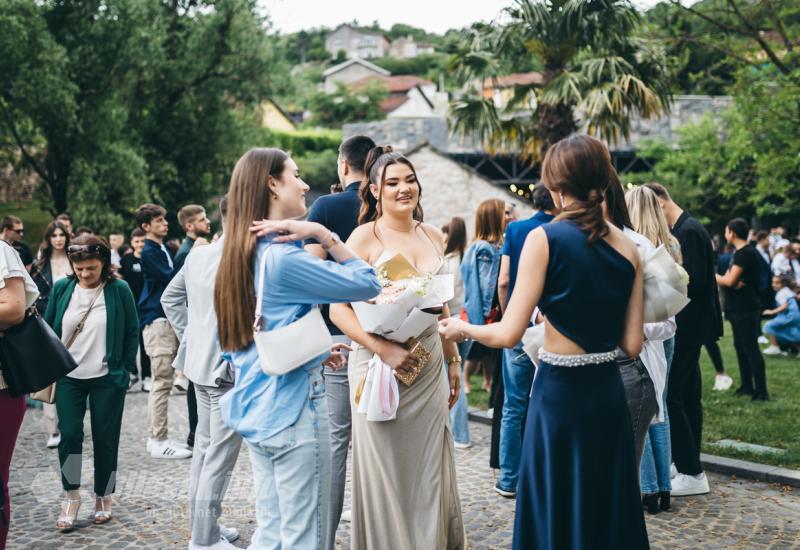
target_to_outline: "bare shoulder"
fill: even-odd
[[[606,237],[606,241],[615,249],[624,256],[638,269],[641,262],[640,255],[637,245],[632,239],[625,235],[623,231],[611,223],[608,223],[609,233]]]
[[[540,226],[535,229],[527,234],[524,245],[526,247],[531,246],[540,247],[544,246],[547,247],[547,238],[544,227]]]
[[[368,240],[374,238],[374,222],[371,222],[364,224],[357,227],[353,230],[348,239],[348,244],[367,241]]]
[[[352,251],[363,259],[370,261],[373,251],[380,247],[380,243],[376,235],[374,222],[369,222],[355,228],[348,239],[346,244]]]
[[[426,223],[422,223],[421,227],[433,241],[438,248],[442,251],[445,249],[444,243],[445,241],[443,232],[437,227],[433,225]]]

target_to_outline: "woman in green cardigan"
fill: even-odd
[[[63,487],[66,493],[57,525],[61,531],[74,529],[80,502],[79,496],[84,419],[88,396],[93,443],[96,499],[94,517],[95,524],[106,524],[111,518],[111,496],[115,488],[119,438],[125,397],[130,372],[134,371],[138,346],[139,330],[135,302],[126,282],[113,278],[110,249],[104,240],[92,235],[81,235],[68,248],[68,255],[74,274],[57,282],[53,287],[45,318],[67,347],[79,366],[56,383],[56,407],[62,436],[59,451]]]

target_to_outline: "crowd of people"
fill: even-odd
[[[404,155],[361,135],[343,141],[338,157],[339,191],[319,198],[307,213],[305,184],[291,155],[274,148],[250,149],[233,168],[229,189],[219,202],[221,229],[215,234],[204,207],[187,204],[176,214],[185,240],[169,244],[167,211],[156,203],[137,208],[128,245],[122,233],[101,237],[62,214],[48,225],[36,255],[23,243],[24,225],[15,215],[3,218],[0,263],[0,331],[19,323],[33,304],[63,343],[78,366],[56,384],[54,403],[43,405],[45,444],[58,450],[64,496],[56,528],[72,531],[79,511],[84,417],[88,403],[92,431],[96,525],[110,523],[126,391],[148,391],[148,438],[141,443],[152,460],[192,459],[188,496],[190,548],[232,548],[240,533],[219,523],[226,489],[243,441],[248,447],[255,489],[255,529],[250,548],[333,548],[339,522],[351,522],[351,548],[467,548],[467,539],[456,477],[457,451],[471,446],[467,409],[471,375],[480,372],[493,409],[490,467],[499,470],[495,490],[502,497],[516,499],[514,548],[610,547],[645,548],[649,545],[643,513],[670,510],[671,498],[710,492],[700,461],[703,420],[699,356],[704,345],[715,360],[717,390],[730,388],[717,343],[723,332],[722,311],[730,322],[741,376],[737,395],[769,400],[765,365],[759,345],[763,317],[768,355],[798,351],[800,322],[795,285],[800,283],[800,244],[786,241],[782,227],[755,234],[744,219],[732,219],[725,228],[727,252],[717,255],[708,232],[656,182],[624,190],[605,144],[578,133],[550,147],[532,195],[533,216],[517,221],[511,204],[494,198],[478,205],[471,242],[462,217],[440,228],[424,223],[422,187],[412,163]],[[454,293],[416,340],[424,352],[366,331],[350,303],[374,299],[383,285],[377,268],[399,255],[421,276],[453,274]],[[660,246],[689,274],[688,307],[661,322],[644,322],[643,259]],[[377,423],[356,412],[356,401],[375,355],[400,375],[415,374],[411,385],[400,384],[396,417]],[[0,462],[4,502],[0,549],[4,548],[10,519],[8,479],[12,454],[25,409],[25,396],[11,396],[0,374]],[[331,346],[278,374],[254,340],[271,332],[274,353],[330,335]],[[169,437],[169,396],[185,392],[188,421],[186,442]],[[544,345],[533,358],[523,349],[523,333],[544,324]],[[298,325],[314,327],[308,342],[281,342],[277,336]],[[353,448],[350,510],[343,510],[349,449]],[[319,307],[321,324],[312,324]]]

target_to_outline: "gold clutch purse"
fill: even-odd
[[[431,355],[430,351],[426,350],[421,343],[416,338],[410,338],[404,345],[405,348],[410,350],[411,356],[418,359],[417,366],[413,371],[404,373],[396,372],[394,376],[406,386],[412,385],[424,367],[428,362]]]

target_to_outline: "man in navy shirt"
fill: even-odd
[[[145,350],[150,359],[152,383],[148,404],[149,427],[150,431],[146,449],[153,458],[173,459],[190,457],[192,452],[179,444],[168,439],[168,400],[173,384],[173,372],[172,363],[178,347],[176,336],[166,317],[160,302],[162,293],[175,274],[173,260],[163,243],[168,231],[168,223],[165,218],[166,212],[163,207],[153,204],[143,204],[136,210],[135,219],[137,226],[145,231],[145,241],[141,256],[141,265],[144,284],[138,304],[139,316]]]
[[[346,140],[340,145],[337,172],[344,191],[321,197],[315,201],[311,208],[307,220],[321,224],[339,236],[345,242],[358,224],[358,216],[361,205],[359,190],[361,183],[365,181],[364,167],[369,150],[376,146],[373,140],[365,136],[354,136]],[[324,367],[325,384],[330,420],[332,482],[328,527],[328,549],[334,549],[335,536],[342,512],[346,474],[346,462],[351,430],[350,395],[346,363],[343,368],[336,370]],[[349,339],[330,321],[328,306],[323,306],[323,315],[335,342],[349,344]],[[326,259],[328,255],[316,241],[308,240],[305,244],[305,249],[321,258]]]
[[[504,398],[500,434],[500,474],[496,488],[497,493],[508,498],[515,498],[518,478],[524,420],[526,414],[529,394],[535,367],[519,342],[514,348],[504,350],[503,369]],[[498,299],[504,312],[516,283],[520,256],[528,234],[538,227],[551,221],[555,209],[550,192],[540,183],[535,187],[532,198],[536,213],[529,218],[511,223],[506,228],[498,281]]]

